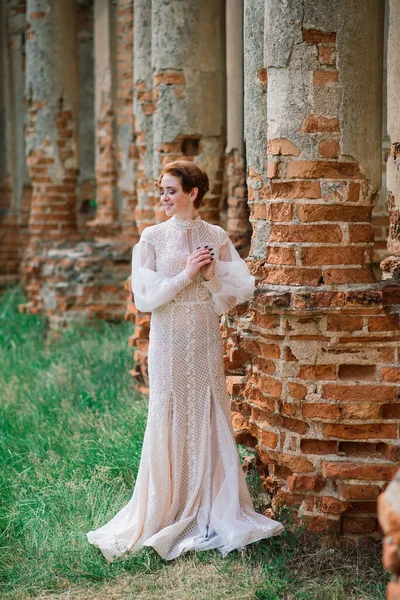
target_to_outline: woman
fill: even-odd
[[[162,205],[169,220],[145,229],[133,250],[132,273],[132,287],[136,307],[143,312],[152,312],[149,349],[149,382],[150,392],[148,417],[139,469],[132,498],[110,522],[86,535],[89,541],[99,548],[110,563],[125,552],[136,552],[144,546],[152,546],[164,559],[173,559],[185,551],[217,548],[224,556],[233,549],[242,549],[246,544],[281,533],[283,525],[254,511],[234,441],[223,364],[223,353],[218,316],[254,295],[254,280],[223,229],[201,220],[198,209],[209,186],[208,175],[191,161],[179,160],[165,165],[158,182]]]

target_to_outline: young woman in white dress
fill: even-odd
[[[252,542],[281,533],[284,528],[280,523],[254,511],[234,440],[223,363],[223,350],[218,317],[240,303],[253,297],[254,279],[224,230],[201,219],[198,209],[209,186],[208,175],[191,161],[179,160],[165,165],[158,182],[161,201],[169,220],[145,229],[133,250],[132,271],[132,287],[135,305],[141,312],[152,312],[148,359],[150,395],[147,422],[138,474],[131,500],[110,521],[98,529],[87,533],[88,541],[99,548],[108,562],[112,562],[123,554],[137,552],[144,546],[152,546],[164,559],[172,559],[189,550],[206,550],[216,548],[224,555],[235,549],[240,550]]]

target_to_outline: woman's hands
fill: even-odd
[[[213,249],[208,247],[199,248],[191,253],[188,258],[186,264],[186,273],[192,280],[200,271],[206,280],[211,280],[215,273],[215,265]]]

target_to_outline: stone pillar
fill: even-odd
[[[114,234],[119,228],[118,218],[119,212],[117,182],[117,131],[115,110],[116,104],[116,70],[115,5],[107,0],[95,0],[94,9],[95,55],[95,117],[97,142],[96,147],[96,156],[97,212],[95,220],[89,223],[97,235],[106,236]]]
[[[400,280],[400,120],[398,95],[400,91],[400,84],[398,75],[400,60],[400,40],[398,35],[400,24],[400,0],[389,0],[389,25],[387,59],[387,128],[390,139],[390,150],[387,165],[387,187],[390,222],[388,244],[388,256],[381,264],[384,279],[392,278]]]
[[[29,26],[27,33],[26,52],[27,65],[26,82],[26,92],[29,109],[29,120],[26,141],[27,162],[33,186],[32,202],[29,225],[31,240],[58,240],[68,238],[76,232],[76,188],[79,162],[77,142],[79,101],[76,24],[75,3],[71,0],[66,2],[45,0],[27,0],[27,19]]]
[[[8,33],[6,21],[6,7],[5,3],[1,3],[0,10],[0,75],[2,84],[0,88],[0,129],[3,133],[0,137],[0,209],[2,217],[8,209],[11,203],[11,196],[10,155],[7,150],[10,138],[9,117],[10,108],[9,95],[9,63],[7,43],[8,39]]]
[[[79,57],[78,61],[79,75],[79,100],[80,106],[79,137],[80,160],[77,199],[78,227],[81,232],[89,233],[85,228],[87,222],[95,217],[95,200],[96,196],[95,181],[95,125],[94,102],[94,8],[92,0],[79,0],[77,4],[78,41]]]
[[[0,274],[0,285],[18,282],[20,278],[19,271],[21,261],[27,241],[27,221],[29,216],[31,189],[25,158],[25,135],[24,128],[26,109],[24,102],[25,64],[24,36],[26,28],[25,0],[9,0],[2,4],[2,27],[1,42],[3,47],[1,63],[4,69],[2,73],[3,114],[4,122],[0,127],[4,149],[1,153],[4,158],[3,173],[0,177],[0,204],[3,213],[0,217]]]
[[[383,71],[383,108],[382,131],[382,184],[372,212],[372,223],[374,235],[373,258],[373,270],[378,280],[382,280],[382,271],[379,264],[387,257],[387,245],[389,233],[389,221],[388,198],[386,182],[387,162],[390,152],[390,140],[387,130],[387,49],[389,21],[389,0],[385,0],[384,50]]]
[[[249,250],[251,231],[247,201],[247,195],[244,152],[244,124],[243,119],[244,107],[243,68],[243,0],[227,0],[226,5],[226,70],[227,92],[227,140],[225,164],[225,183],[227,194],[227,212],[226,229],[235,246],[242,256],[247,256]]]
[[[153,115],[155,107],[153,100],[152,68],[151,64],[152,46],[151,11],[151,3],[146,0],[134,0],[134,48],[133,52],[134,62],[133,70],[134,84],[134,96],[135,136],[138,155],[137,174],[137,203],[135,214],[138,231],[141,233],[145,227],[154,223],[154,207],[158,202],[154,183],[153,162]]]
[[[219,219],[219,206],[222,187],[222,173],[224,150],[225,97],[223,17],[224,3],[220,0],[189,0],[183,3],[179,0],[155,0],[152,4],[152,58],[155,111],[153,117],[153,173],[157,175],[164,161],[184,156],[194,161],[207,170],[210,178],[210,190],[200,211],[206,220],[217,223]],[[164,211],[160,210],[156,214],[156,219],[165,219]]]
[[[135,141],[133,103],[134,74],[133,67],[133,31],[134,23],[133,0],[117,0],[117,74],[116,78],[118,102],[117,116],[118,136],[118,186],[121,199],[121,215],[123,233],[134,245],[138,239],[138,234],[135,217],[135,210],[137,203],[137,166],[138,159]]]
[[[371,211],[381,178],[381,139],[383,4],[372,0],[354,4],[353,0],[291,0],[284,3],[274,0],[265,3],[265,70],[263,74],[267,92],[267,144],[255,135],[265,110],[259,102],[246,123],[249,199],[253,229],[252,248],[248,263],[259,283],[254,300],[225,319],[227,367],[238,371],[229,381],[233,397],[234,423],[239,439],[257,445],[258,468],[277,505],[283,503],[293,508],[312,531],[342,534],[353,539],[363,536],[379,537],[376,509],[377,496],[397,470],[399,423],[398,343],[400,328],[398,309],[400,289],[376,283],[370,269],[372,242]],[[246,75],[248,95],[257,89],[256,69]],[[255,3],[249,1],[248,8],[255,12]]]

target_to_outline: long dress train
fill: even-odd
[[[147,423],[138,474],[131,499],[110,521],[98,529],[87,533],[88,541],[99,548],[108,562],[112,562],[123,554],[137,552],[144,546],[152,546],[164,559],[173,559],[185,551],[217,548],[224,556],[233,549],[240,549],[257,540],[280,534],[284,528],[280,523],[254,511],[234,440],[223,363],[223,351],[219,325],[219,316],[254,294],[254,280],[226,233],[221,227],[207,223],[200,218],[185,220],[174,216],[164,223],[146,228],[133,250],[132,269],[132,288],[136,306],[143,312],[152,312],[148,360],[150,393]],[[207,245],[214,249],[216,261],[216,276],[208,282],[200,273],[192,280],[185,272],[186,258],[197,247]]]

